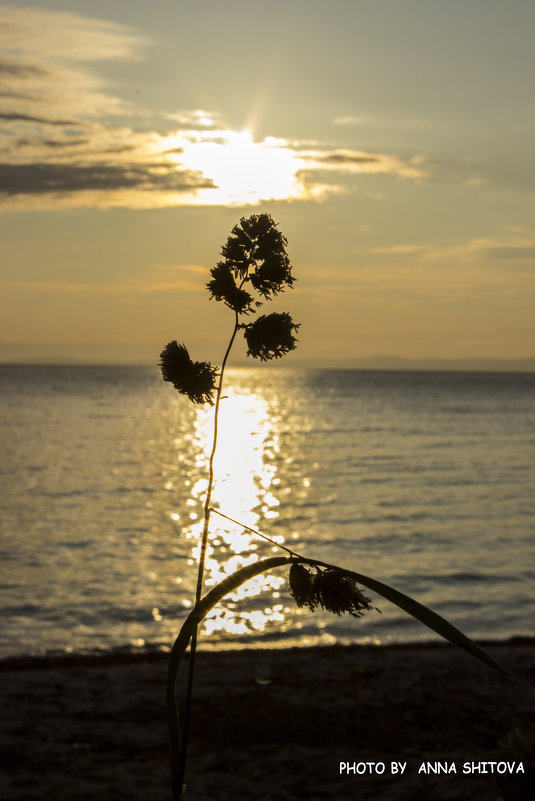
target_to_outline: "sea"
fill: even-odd
[[[304,556],[345,567],[388,584],[433,609],[477,641],[533,636],[535,558],[535,374],[523,373],[416,372],[294,369],[268,366],[227,370],[220,412],[212,505],[224,515],[212,513],[204,585],[206,591],[233,571],[260,558],[284,554],[279,545]],[[0,657],[169,650],[193,604],[213,427],[214,407],[194,405],[161,378],[157,367],[14,365],[0,366],[1,487],[0,582]],[[440,640],[439,636],[376,593],[365,591],[375,609],[360,618],[297,607],[289,591],[287,568],[278,568],[244,584],[207,614],[200,637],[202,648],[218,650],[359,643],[384,644]]]

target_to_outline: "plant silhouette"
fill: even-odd
[[[385,598],[464,651],[511,678],[510,674],[482,649],[446,620],[410,597],[379,581],[360,573],[299,554],[212,507],[211,500],[214,478],[214,460],[218,437],[218,418],[225,368],[238,332],[243,332],[249,356],[265,361],[279,358],[296,348],[298,327],[287,312],[275,312],[254,317],[262,306],[295,283],[286,249],[287,241],[269,214],[260,214],[244,218],[234,227],[221,251],[222,258],[212,270],[207,287],[211,298],[224,303],[234,314],[234,327],[219,370],[206,362],[193,362],[185,345],[173,341],[168,343],[160,354],[162,377],[194,403],[214,405],[214,431],[208,467],[208,476],[194,606],[182,627],[170,653],[167,682],[167,703],[171,761],[171,785],[173,801],[185,801],[184,779],[199,625],[207,613],[229,593],[254,576],[282,566],[288,566],[290,591],[297,605],[313,611],[319,607],[338,615],[346,613],[358,619],[373,607],[359,584]],[[203,596],[203,581],[209,528],[212,513],[232,521],[273,544],[286,554],[254,562],[232,573]],[[190,650],[184,713],[181,732],[177,714],[177,678],[179,667],[189,644]]]

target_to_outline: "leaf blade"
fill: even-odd
[[[336,567],[337,570],[374,591],[400,608],[457,647],[493,668],[510,679],[517,680],[514,676],[495,660],[484,650],[444,618],[419,602],[390,586],[368,576],[333,565],[328,567]]]

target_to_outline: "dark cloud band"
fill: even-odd
[[[27,164],[0,164],[0,193],[8,196],[54,194],[89,191],[110,191],[127,189],[171,191],[176,192],[191,192],[196,190],[214,188],[213,182],[194,172],[158,165],[118,165],[96,164],[88,166],[48,163],[31,163]]]

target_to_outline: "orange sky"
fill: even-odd
[[[228,2],[107,2],[74,1],[0,4],[3,92],[0,101],[0,210],[2,306],[0,360],[153,362],[169,339],[187,342],[193,357],[218,361],[230,323],[225,310],[210,302],[204,287],[230,229],[243,216],[268,210],[287,237],[297,284],[274,304],[302,323],[299,347],[286,364],[328,365],[384,364],[383,357],[415,360],[503,359],[509,362],[534,357],[534,272],[535,254],[532,85],[535,63],[531,38],[535,8],[530,2],[486,0],[399,3],[394,0],[274,3]]]

